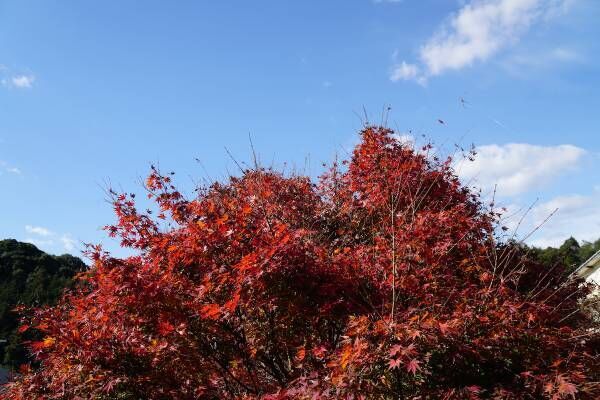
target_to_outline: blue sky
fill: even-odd
[[[528,241],[540,245],[558,244],[571,234],[584,241],[600,238],[600,92],[600,2],[593,0],[458,0],[218,1],[145,1],[62,2],[25,0],[0,2],[0,237],[31,241],[50,253],[78,253],[82,242],[100,242],[119,253],[100,227],[115,220],[103,190],[108,186],[139,193],[150,163],[159,163],[162,169],[176,171],[180,185],[190,190],[195,180],[221,179],[236,168],[225,152],[225,146],[238,160],[250,160],[249,132],[264,164],[288,165],[317,176],[322,162],[347,154],[357,137],[364,106],[371,122],[380,122],[382,109],[390,104],[389,125],[404,135],[434,140],[438,153],[453,154],[455,143],[480,146],[476,163],[456,165],[465,182],[480,186],[487,195],[496,183],[499,202],[518,216],[531,207],[516,234],[521,238],[556,208],[560,210]],[[520,217],[513,217],[506,223],[515,228]]]

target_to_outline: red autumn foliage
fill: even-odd
[[[33,312],[28,325],[44,334],[45,339],[30,346],[39,361],[39,368],[26,371],[0,395],[6,399],[474,399],[599,398],[598,332],[578,306],[587,289],[529,261],[517,246],[499,243],[494,232],[499,215],[486,209],[476,194],[461,185],[448,160],[440,161],[395,140],[391,130],[371,126],[361,131],[362,139],[349,161],[332,167],[316,185],[304,176],[287,176],[259,167],[202,190],[194,200],[186,200],[175,188],[170,178],[153,169],[146,183],[150,197],[157,202],[161,213],[156,220],[135,208],[133,195],[113,195],[118,224],[107,227],[110,234],[121,237],[122,245],[138,250],[140,255],[122,259],[112,258],[98,247],[89,250],[95,265],[81,277],[81,285],[54,307]]]

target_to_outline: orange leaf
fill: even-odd
[[[300,347],[297,352],[295,357],[298,362],[300,362],[304,360],[306,352],[304,347]]]
[[[49,337],[45,337],[43,340],[44,347],[51,347],[56,341],[56,339],[48,336]]]
[[[225,303],[224,307],[227,311],[232,312],[236,309],[240,299],[240,294],[238,290],[234,295],[232,299]]]
[[[213,303],[205,305],[201,309],[201,315],[205,318],[214,320],[218,318],[221,312],[220,306],[217,304]]]

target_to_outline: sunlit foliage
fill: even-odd
[[[65,297],[59,305],[36,312],[24,328],[43,332],[43,340],[30,344],[42,368],[27,370],[8,390],[7,399],[473,399],[599,398],[598,337],[578,303],[588,289],[538,265],[517,247],[497,242],[495,231],[498,217],[455,177],[451,160],[436,159],[429,146],[417,150],[400,142],[389,129],[368,126],[349,160],[332,166],[317,184],[302,176],[288,176],[258,167],[199,191],[197,198],[187,199],[173,186],[172,177],[153,168],[145,186],[161,210],[155,217],[136,208],[134,196],[114,193],[117,224],[106,227],[110,234],[121,238],[122,245],[139,251],[139,255],[124,259],[111,258],[99,248],[90,248],[94,268],[82,277],[82,287]]]

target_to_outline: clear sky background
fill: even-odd
[[[497,183],[499,203],[518,215],[531,208],[516,234],[521,238],[557,207],[560,211],[528,241],[538,245],[556,245],[571,235],[583,241],[600,238],[600,2],[595,0],[483,0],[175,1],[0,1],[0,237],[31,241],[50,253],[79,253],[82,242],[101,242],[119,255],[115,242],[107,238],[100,227],[115,220],[103,190],[109,185],[131,192],[142,192],[140,183],[152,162],[177,173],[177,181],[188,190],[201,179],[221,179],[236,168],[225,152],[225,146],[240,161],[251,159],[249,132],[263,163],[288,164],[317,177],[323,163],[338,155],[344,157],[356,141],[365,107],[370,122],[380,123],[382,110],[390,105],[389,125],[404,135],[432,139],[438,152],[452,155],[455,143],[480,147],[476,163],[456,165],[465,182],[480,186],[487,195]],[[506,221],[515,228],[519,216]]]

